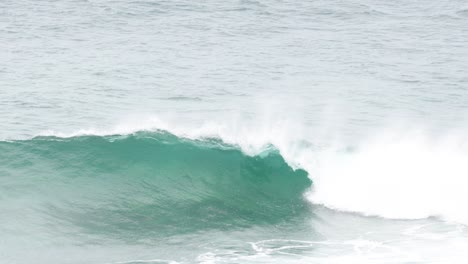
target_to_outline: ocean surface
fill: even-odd
[[[468,253],[468,2],[464,0],[421,1],[341,0],[320,1],[264,0],[211,1],[103,0],[1,0],[0,5],[0,264],[19,264],[268,263],[390,264],[467,263]]]

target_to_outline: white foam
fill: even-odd
[[[320,154],[320,159],[313,175],[314,183],[314,189],[308,196],[311,201],[336,209],[391,218],[413,219],[437,216],[447,220],[468,223],[468,211],[464,204],[468,199],[468,152],[464,145],[466,141],[460,136],[448,136],[436,138],[431,138],[422,131],[407,133],[385,132],[367,142],[362,143],[353,151],[343,151],[329,150]]]

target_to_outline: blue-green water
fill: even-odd
[[[213,229],[282,223],[301,215],[306,216],[311,207],[301,196],[311,184],[306,172],[301,170],[293,171],[276,152],[266,153],[261,157],[247,157],[237,149],[216,143],[181,140],[171,135],[151,133],[138,133],[130,136],[84,137],[65,139],[51,137],[37,138],[27,141],[3,142],[1,146],[4,179],[2,189],[3,205],[14,204],[19,195],[32,201],[31,206],[43,207],[41,214],[46,218],[41,225],[54,225],[54,219],[68,221],[81,229],[83,233],[101,234],[117,239],[124,237],[129,240],[157,239],[168,236]],[[56,225],[58,233],[62,229]]]
[[[323,263],[465,263],[468,256],[468,212],[466,208],[468,184],[468,8],[466,1],[322,1],[173,1],[73,0],[57,1],[7,0],[0,2],[0,263]]]

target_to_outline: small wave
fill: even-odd
[[[108,264],[178,264],[179,262],[169,260],[155,259],[152,259],[148,260],[135,260],[119,262],[114,262]]]
[[[164,98],[164,99],[172,101],[203,101],[203,99],[198,97],[181,96],[174,96],[172,97],[168,97]]]
[[[467,9],[463,9],[456,12],[457,15],[463,17],[468,17],[468,7]]]

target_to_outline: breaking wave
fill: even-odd
[[[22,210],[29,211],[38,216],[40,223],[54,226],[57,221],[66,223],[89,233],[103,232],[111,236],[124,232],[138,238],[153,237],[217,228],[234,228],[255,225],[280,223],[309,211],[310,206],[303,194],[312,184],[304,170],[293,170],[275,148],[269,148],[254,156],[246,155],[235,146],[229,145],[215,139],[195,140],[180,138],[164,131],[151,132],[138,132],[130,135],[58,137],[37,137],[29,140],[0,142],[1,177],[0,194],[2,204],[13,206],[28,200],[28,205],[22,205]]]

